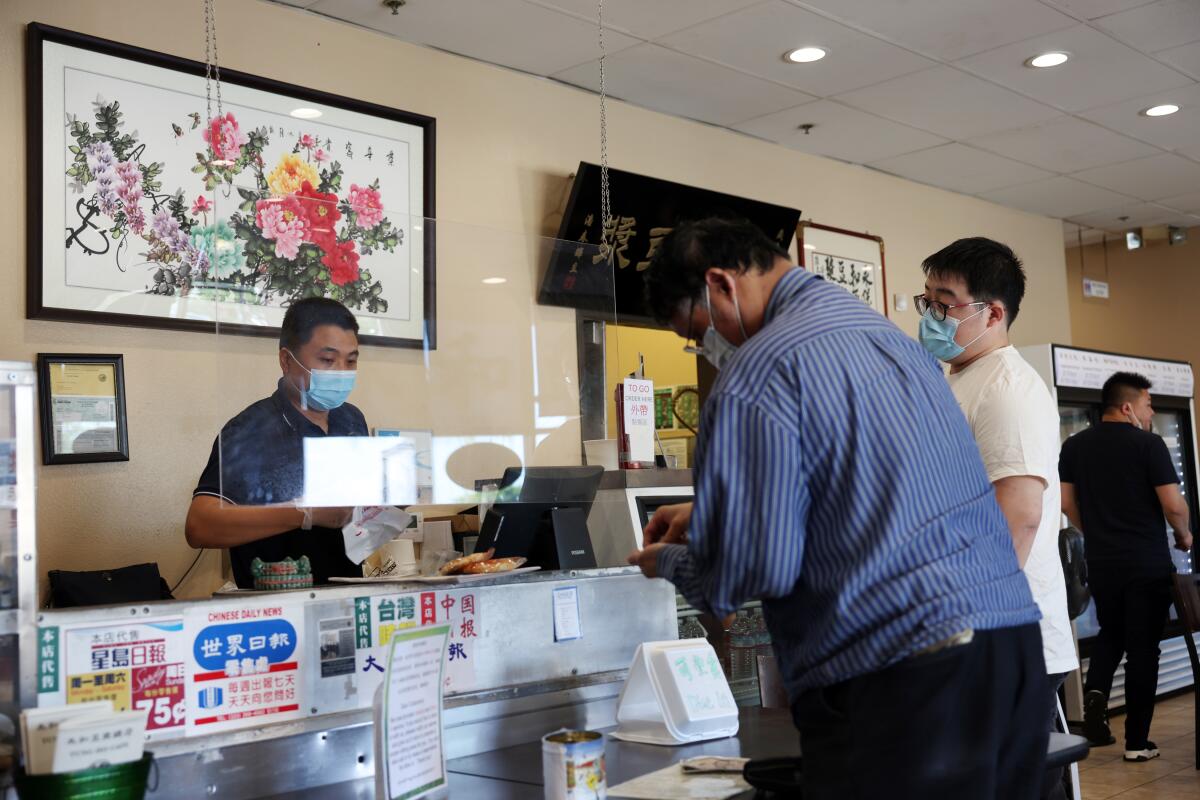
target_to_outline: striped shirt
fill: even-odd
[[[723,618],[748,599],[761,598],[786,687],[793,700],[803,691],[879,670],[965,629],[997,629],[1035,622],[1040,616],[1016,558],[1006,520],[997,505],[972,434],[936,362],[912,339],[848,292],[800,269],[792,269],[776,284],[765,312],[764,327],[729,359],[704,406],[695,459],[695,495],[687,545],[667,545],[659,554],[657,569],[695,606]]]

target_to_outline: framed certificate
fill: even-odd
[[[43,463],[48,465],[129,460],[129,453],[122,355],[64,354],[38,354],[38,365]]]

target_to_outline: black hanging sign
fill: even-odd
[[[581,161],[537,299],[539,303],[595,311],[622,318],[648,319],[649,315],[644,306],[643,277],[662,239],[679,223],[713,216],[748,219],[786,249],[790,247],[801,214],[798,210],[613,169],[609,170],[612,217],[609,228],[613,267],[608,267],[608,254],[600,250],[600,166]]]

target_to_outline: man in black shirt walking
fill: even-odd
[[[1127,657],[1125,688],[1126,700],[1125,761],[1144,761],[1159,756],[1154,743],[1148,740],[1157,686],[1159,647],[1171,601],[1170,576],[1174,571],[1163,524],[1164,514],[1173,529],[1176,548],[1187,552],[1192,546],[1188,511],[1168,449],[1160,436],[1150,433],[1153,416],[1149,380],[1138,374],[1117,372],[1105,382],[1102,392],[1103,415],[1099,425],[1072,436],[1062,447],[1059,466],[1064,514],[1084,533],[1089,582],[1100,627],[1085,684],[1085,733],[1094,745],[1106,745],[1114,741],[1105,718],[1114,674],[1124,653]]]

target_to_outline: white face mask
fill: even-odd
[[[1147,432],[1152,432],[1153,428],[1153,421],[1146,425],[1143,425],[1136,415],[1132,414],[1127,414],[1126,416],[1129,421],[1134,427]]]
[[[719,371],[738,348],[717,331],[712,323],[713,318],[708,287],[706,284],[705,289],[705,302],[710,322],[698,347],[687,346],[683,349],[689,353],[701,355]],[[744,341],[748,338],[742,320],[736,293],[732,293],[732,299],[739,328]]]

